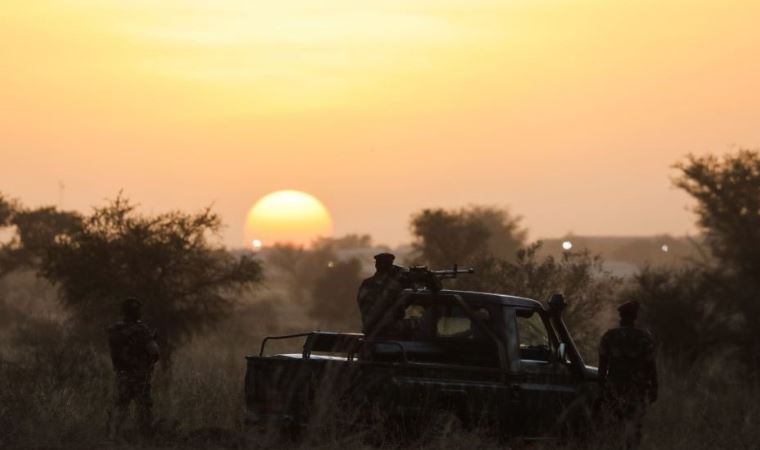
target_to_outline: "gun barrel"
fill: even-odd
[[[430,272],[435,275],[442,278],[456,278],[458,274],[473,274],[475,269],[469,268],[467,269],[440,270],[432,271]]]

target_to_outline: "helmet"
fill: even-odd
[[[618,311],[621,318],[630,319],[635,319],[637,316],[639,311],[640,305],[638,301],[630,301],[625,303],[624,303],[618,307]]]
[[[374,256],[374,259],[378,262],[392,264],[395,259],[395,255],[385,252],[384,253],[380,253]]]
[[[138,299],[133,297],[129,297],[122,302],[122,311],[125,317],[135,319],[139,319],[140,315],[142,304]]]

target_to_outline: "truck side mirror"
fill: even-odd
[[[567,361],[567,348],[565,343],[564,342],[559,344],[556,355],[557,357],[557,361],[563,363]]]

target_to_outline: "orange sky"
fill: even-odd
[[[408,239],[408,215],[422,207],[479,204],[506,205],[522,216],[533,237],[579,234],[640,234],[693,232],[693,218],[684,208],[688,198],[669,187],[670,165],[688,152],[718,152],[760,145],[760,1],[396,0],[294,0],[275,2],[247,0],[5,0],[0,25],[0,191],[32,205],[58,203],[59,180],[65,184],[63,207],[85,210],[122,190],[149,210],[194,209],[213,203],[228,225],[224,240],[235,247],[242,242],[244,217],[257,198],[277,189],[299,189],[319,197],[333,214],[335,233],[366,232],[392,245]]]

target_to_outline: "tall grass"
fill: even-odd
[[[19,307],[11,310],[13,319],[0,328],[0,448],[120,448],[136,446],[134,417],[126,424],[127,443],[107,443],[105,429],[114,383],[109,361],[105,352],[105,332],[101,343],[82,341],[67,329],[63,313],[55,308],[54,293],[31,277],[25,276],[0,293]],[[262,335],[308,330],[315,325],[284,302],[270,300],[253,304],[216,332],[195,340],[177,351],[170,368],[157,367],[153,381],[154,413],[159,422],[160,433],[156,441],[141,447],[180,448],[195,446],[201,448],[320,448],[324,449],[398,447],[392,433],[373,433],[365,429],[337,426],[335,421],[316,422],[298,443],[245,431],[243,424],[244,413],[243,382],[246,354],[257,354]],[[759,449],[760,442],[760,386],[749,378],[735,362],[743,356],[735,354],[695,365],[686,365],[666,360],[660,362],[661,385],[660,398],[649,410],[646,416],[642,449],[667,450]],[[514,441],[505,444],[485,430],[463,431],[442,435],[432,431],[425,438],[406,445],[413,448],[462,450],[507,448],[556,449],[558,444]],[[617,447],[619,436],[603,434],[597,441],[563,448],[609,449]],[[272,347],[273,352],[298,351],[298,341],[289,349],[279,342]]]
[[[47,367],[44,359],[30,356],[0,365],[0,382],[3,387],[0,397],[0,448],[112,448],[138,444],[128,439],[126,445],[105,442],[105,425],[113,382],[108,360],[101,354],[83,346],[62,351],[79,355],[80,366],[62,378],[59,373]],[[661,395],[646,416],[643,449],[756,449],[760,444],[760,388],[743,377],[741,372],[716,363],[685,367],[662,361],[661,366]],[[164,435],[152,445],[168,448],[180,448],[196,444],[208,448],[222,447],[260,448],[264,445],[261,436],[246,434],[242,422],[244,414],[243,383],[245,348],[222,346],[213,340],[199,341],[179,351],[170,371],[157,370],[154,380],[155,415],[161,420]],[[329,428],[330,424],[310,428],[303,440],[296,442],[269,439],[266,443],[269,448],[353,448],[394,447],[394,441],[368,440],[361,430]],[[512,448],[553,449],[558,444],[513,442],[506,445],[485,431],[448,434],[444,440],[434,434],[426,440],[408,444],[415,448],[471,449]],[[575,448],[614,448],[617,435]],[[133,417],[125,434],[132,435]]]

